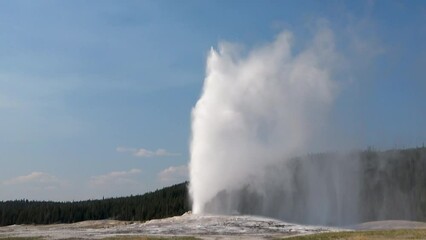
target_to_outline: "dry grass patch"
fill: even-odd
[[[413,240],[426,239],[426,229],[402,229],[400,230],[383,230],[363,231],[341,232],[324,233],[286,238],[286,240],[383,240],[387,239],[394,240]]]

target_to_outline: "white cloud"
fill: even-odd
[[[112,184],[134,183],[135,183],[134,176],[138,175],[142,171],[139,169],[132,169],[128,171],[114,171],[103,175],[93,176],[91,178],[88,184],[92,187],[97,187],[108,186]]]
[[[182,181],[187,180],[188,178],[188,167],[184,165],[180,166],[171,166],[165,169],[158,174],[159,179],[163,182]]]
[[[167,150],[163,149],[160,148],[154,151],[149,150],[142,148],[137,149],[137,148],[117,147],[116,150],[117,152],[130,153],[134,156],[139,157],[163,157],[178,156],[181,154],[177,153],[169,152]]]
[[[53,175],[43,172],[35,171],[25,175],[19,176],[0,182],[1,188],[2,186],[1,192],[5,199],[29,198],[36,199],[52,199],[57,198],[58,190],[63,190],[69,187],[69,183],[60,179]]]
[[[28,184],[39,183],[48,185],[51,184],[55,184],[60,183],[59,179],[56,177],[52,175],[42,172],[33,172],[27,175],[21,176],[20,176],[4,181],[3,182],[4,185],[9,185]],[[47,186],[50,187],[52,186]]]

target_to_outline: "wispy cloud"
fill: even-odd
[[[137,149],[137,148],[117,147],[116,150],[118,152],[129,153],[137,157],[162,157],[179,156],[180,154],[167,151],[167,150],[161,148],[154,151],[149,150],[142,148]]]
[[[37,171],[33,171],[25,175],[16,176],[5,180],[0,181],[0,191],[2,196],[2,200],[13,199],[21,199],[44,200],[54,200],[56,199],[65,200],[65,199],[60,198],[67,193],[66,192],[69,188],[70,184],[66,181],[46,172]]]
[[[93,176],[91,178],[88,184],[92,187],[97,187],[108,186],[112,184],[134,183],[135,183],[134,176],[135,176],[141,173],[141,169],[132,169],[128,171],[114,171],[103,175]]]
[[[31,174],[16,177],[2,182],[5,185],[16,185],[21,184],[38,183],[49,184],[54,183],[58,183],[60,182],[58,178],[54,176],[47,173],[41,172],[32,172]]]
[[[180,166],[171,166],[163,170],[159,173],[158,174],[158,178],[163,182],[183,181],[188,179],[188,168],[186,165],[182,165]]]

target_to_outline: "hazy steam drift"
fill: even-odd
[[[266,168],[300,152],[305,152],[312,142],[316,131],[321,125],[324,116],[333,100],[335,85],[332,79],[333,67],[336,56],[334,49],[333,34],[329,29],[323,28],[318,31],[309,45],[297,53],[292,52],[293,35],[289,32],[280,33],[274,42],[244,53],[238,46],[227,43],[220,44],[218,51],[211,49],[207,62],[207,69],[203,92],[192,113],[192,135],[190,173],[191,183],[190,190],[193,200],[193,213],[202,213],[207,211],[232,213],[232,197],[224,200],[230,204],[220,204],[222,209],[206,208],[207,204],[221,191],[232,191],[248,187],[255,190],[257,194],[265,194]],[[280,186],[285,188],[287,172],[280,172]]]

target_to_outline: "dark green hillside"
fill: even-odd
[[[360,160],[360,167],[362,170],[362,176],[360,180],[361,189],[360,196],[361,221],[368,221],[392,219],[401,219],[421,221],[426,221],[426,147],[400,150],[391,150],[382,152],[372,151],[366,151],[362,152]]]
[[[93,200],[74,202],[55,202],[35,201],[21,200],[0,202],[0,226],[16,224],[40,224],[63,223],[70,223],[87,220],[111,219],[122,220],[133,220],[142,221],[179,215],[183,214],[190,209],[187,187],[187,182],[175,185],[141,195],[126,197],[104,199],[102,200]]]

